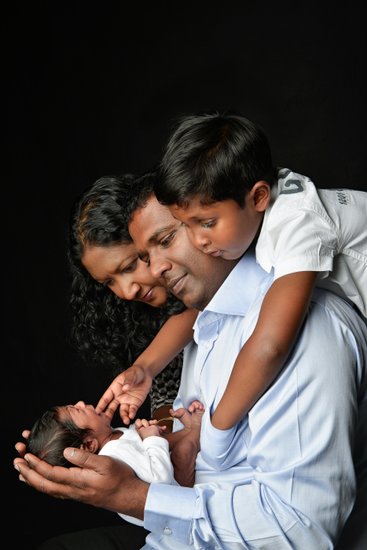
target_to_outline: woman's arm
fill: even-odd
[[[155,337],[149,345],[139,356],[134,363],[144,369],[153,378],[158,375],[179,352],[192,340],[193,334],[193,325],[198,314],[197,309],[188,309],[179,314],[173,315],[164,323]],[[129,381],[125,385],[129,387]]]
[[[124,423],[128,424],[135,416],[138,409],[142,405],[150,390],[152,381],[187,344],[191,341],[193,333],[192,328],[198,313],[196,309],[188,309],[181,313],[170,317],[163,325],[151,343],[140,355],[131,367],[117,376],[101,397],[96,407],[97,412],[104,411],[112,418],[116,410],[120,406],[120,415]]]

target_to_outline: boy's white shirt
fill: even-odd
[[[317,286],[326,288],[349,300],[355,304],[366,318],[367,316],[367,192],[348,189],[318,189],[309,178],[282,167],[278,173],[278,183],[272,191],[271,203],[265,213],[263,224],[256,246],[256,258],[261,267],[269,273],[274,268],[274,279],[290,273],[302,271],[319,271]]]

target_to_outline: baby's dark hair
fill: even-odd
[[[73,423],[71,419],[65,415],[60,414],[61,407],[56,406],[45,411],[39,419],[34,424],[26,444],[27,451],[33,454],[52,465],[64,466],[68,467],[73,466],[63,455],[63,452],[66,447],[73,447],[80,448],[89,432],[91,430],[79,428]]]
[[[230,199],[236,201],[242,209],[246,195],[257,181],[263,180],[272,185],[274,178],[274,171],[270,146],[267,136],[260,127],[241,115],[229,112],[222,114],[216,112],[196,115],[187,115],[179,118],[173,131],[166,144],[154,190],[158,200],[163,204],[169,205],[174,204],[185,207],[194,196],[204,204]]]

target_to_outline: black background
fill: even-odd
[[[283,9],[278,3],[230,2],[192,6],[173,2],[135,3],[130,8],[126,2],[68,3],[47,2],[10,7],[2,17],[3,101],[7,119],[3,150],[2,209],[6,232],[2,242],[2,263],[5,336],[2,375],[2,479],[6,481],[2,496],[5,530],[27,549],[56,533],[118,522],[117,515],[73,502],[60,502],[41,494],[20,483],[13,467],[14,445],[22,433],[46,407],[79,399],[95,403],[110,381],[109,373],[83,365],[69,344],[68,278],[65,254],[66,228],[72,202],[82,189],[102,175],[146,170],[158,161],[173,118],[182,113],[233,108],[261,125],[270,138],[275,164],[309,175],[319,187],[347,187],[367,190],[366,165],[366,24],[362,4],[350,3],[343,9],[291,4]]]

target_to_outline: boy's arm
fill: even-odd
[[[212,423],[216,428],[224,430],[233,427],[240,419],[244,417],[270,385],[280,371],[294,343],[305,316],[317,275],[317,272],[298,272],[285,275],[274,281],[264,299],[256,326],[251,336],[243,346],[236,360],[225,391],[219,403],[212,416]]]
[[[135,416],[137,411],[147,396],[151,387],[151,382],[180,351],[191,341],[193,334],[192,328],[198,313],[196,309],[188,309],[181,313],[170,317],[163,325],[149,346],[141,353],[132,366],[117,376],[101,397],[96,407],[97,412],[103,411],[112,418],[118,407],[120,407],[120,415],[124,423],[128,424]]]

